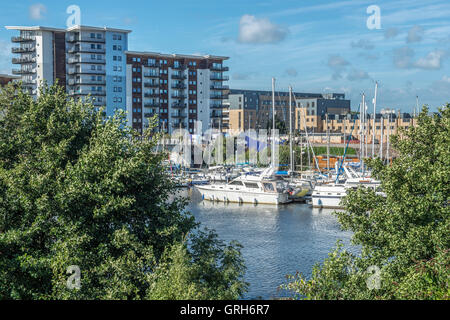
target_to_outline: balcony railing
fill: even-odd
[[[34,69],[13,69],[12,72],[12,74],[17,75],[29,74],[33,74],[37,71]]]
[[[102,96],[106,96],[106,92],[104,91],[100,91],[82,90],[69,90],[69,95],[85,95]]]
[[[158,73],[148,72],[144,72],[143,76],[146,77],[154,78],[158,78],[159,76],[159,74]]]
[[[224,94],[211,94],[210,98],[215,100],[219,100],[228,99],[228,95]]]
[[[68,69],[68,73],[69,75],[78,74],[88,74],[103,75],[105,74],[105,70],[94,70],[88,69],[78,70],[74,68],[70,68]]]
[[[160,106],[161,105],[157,102],[144,102],[144,107],[149,108],[159,108]]]
[[[13,58],[12,61],[13,64],[19,64],[34,63],[36,62],[36,58],[34,57],[21,57],[19,58]]]
[[[187,86],[183,83],[178,83],[176,84],[172,84],[171,88],[172,87],[174,89],[185,89],[186,87]]]
[[[174,122],[172,125],[173,128],[186,128],[186,124],[183,122]]]
[[[225,105],[223,104],[212,104],[211,103],[210,108],[217,109],[221,109],[225,108]]]
[[[148,62],[144,64],[143,65],[147,67],[158,68],[160,66],[159,62],[150,62],[146,61]]]
[[[35,36],[14,36],[16,37],[12,37],[11,40],[13,43],[26,42],[35,41]]]
[[[67,52],[70,53],[78,53],[82,52],[91,53],[105,53],[106,51],[104,48],[100,49],[94,49],[87,47],[79,47],[78,45],[71,48],[69,48]]]
[[[172,68],[176,70],[184,70],[186,67],[186,65],[182,64],[175,65],[174,63],[174,66]]]
[[[68,61],[69,64],[85,63],[96,64],[96,63],[105,64],[107,60],[103,59],[96,59],[80,57],[76,57],[78,58],[69,58]]]
[[[150,98],[151,97],[159,97],[160,93],[159,95],[159,92],[146,92],[145,94],[144,92],[144,97]]]
[[[225,75],[211,74],[210,79],[210,80],[223,81],[228,81],[229,79],[229,77]]]
[[[144,87],[155,88],[155,87],[159,87],[159,83],[157,82],[144,82]]]
[[[170,106],[173,108],[186,108],[187,106],[187,104],[185,103],[174,103]]]
[[[148,113],[144,113],[144,117],[146,118],[150,118],[156,115],[158,113],[154,112],[146,112]]]
[[[174,99],[177,99],[182,100],[186,99],[186,95],[182,94],[173,94],[170,96]]]
[[[183,80],[187,78],[185,74],[179,73],[172,73],[172,79],[178,79]]]
[[[181,113],[174,112],[176,113],[172,113],[171,116],[174,118],[186,118],[187,116],[187,114],[185,113],[179,112]]]
[[[224,72],[229,71],[229,67],[223,66],[217,66],[211,65],[210,68],[211,71]]]
[[[229,88],[229,86],[227,85],[220,85],[222,86],[216,85],[212,85],[211,84],[210,89],[215,90],[228,90]]]
[[[36,47],[34,46],[30,47],[14,47],[11,49],[12,53],[25,53],[34,52],[36,49]]]
[[[98,80],[84,79],[68,79],[68,84],[69,86],[78,85],[106,85],[106,81],[104,80],[96,81]]]
[[[214,111],[210,113],[210,117],[213,118],[222,118],[222,113]]]

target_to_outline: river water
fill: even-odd
[[[226,241],[237,240],[243,245],[242,253],[247,267],[245,279],[251,285],[244,299],[268,299],[288,296],[287,292],[276,290],[280,285],[286,282],[286,274],[293,274],[298,271],[305,275],[310,276],[314,263],[323,261],[334,247],[337,240],[341,239],[346,247],[349,246],[351,233],[346,231],[342,231],[336,217],[332,214],[333,210],[311,208],[309,205],[299,203],[277,206],[266,205],[213,203],[208,201],[203,201],[195,190],[181,191],[192,199],[187,208],[202,225],[215,230],[221,239]]]

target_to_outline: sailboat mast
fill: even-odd
[[[272,131],[272,158],[271,156],[272,163],[272,167],[274,167],[275,163],[275,78],[272,78],[272,118],[273,122]]]
[[[377,94],[378,82],[376,82],[375,87],[375,91],[373,104],[374,104],[373,114],[372,135],[372,158],[376,157],[375,156],[375,136],[376,114],[376,110]]]
[[[293,153],[292,138],[293,140],[292,133],[292,88],[293,87],[289,86],[289,131],[290,151],[290,168],[292,173],[294,172],[293,157]]]

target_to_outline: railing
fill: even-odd
[[[177,99],[182,100],[186,99],[186,95],[180,94],[173,94],[170,96],[174,99]]]
[[[228,95],[222,94],[211,94],[210,98],[213,99],[217,99],[221,100],[229,98],[228,97]]]
[[[18,58],[13,58],[12,61],[13,64],[17,64],[30,63],[34,63],[36,62],[36,58],[34,57],[22,57]]]
[[[228,90],[229,88],[229,86],[227,85],[217,86],[219,85],[212,85],[211,84],[210,89],[215,90]]]
[[[152,112],[146,112],[148,113],[144,113],[144,117],[146,118],[150,118],[157,114],[158,113]]]
[[[225,107],[225,105],[221,104],[211,104],[210,107],[215,109],[219,108],[221,109]]]
[[[172,125],[173,128],[181,128],[179,127],[183,128],[186,128],[186,124],[183,122],[174,122]]]
[[[156,102],[145,102],[144,105],[144,107],[149,108],[159,108],[160,106],[160,104]]]
[[[36,72],[36,70],[32,69],[13,69],[12,72],[12,74],[18,75],[27,74],[32,74]]]
[[[23,53],[34,52],[36,49],[36,47],[34,46],[30,47],[14,47],[11,49],[12,53]]]
[[[182,64],[177,64],[179,65],[175,65],[171,68],[178,70],[184,70],[186,67],[186,65]]]
[[[186,118],[187,116],[187,114],[185,113],[175,113],[177,112],[173,113],[170,115],[174,118]]]
[[[159,87],[159,83],[157,82],[144,82],[144,87]]]
[[[178,79],[183,80],[187,78],[185,74],[177,73],[172,73],[172,79]]]
[[[210,79],[211,80],[221,81],[225,81],[229,80],[229,77],[225,75],[223,75],[211,74]]]
[[[172,108],[186,108],[187,106],[187,104],[183,103],[173,103],[172,106]]]
[[[224,72],[229,71],[229,67],[223,66],[217,66],[211,65],[210,68],[211,71]]]
[[[172,84],[171,88],[172,87],[174,89],[185,89],[186,87],[187,86],[183,83],[178,83],[176,84]]]
[[[142,75],[145,77],[159,77],[159,74],[158,73],[154,73],[146,72]]]
[[[145,64],[143,64],[144,66],[149,67],[154,67],[156,68],[160,66],[159,62],[148,62]]]
[[[11,37],[11,41],[15,43],[20,42],[24,42],[35,41],[35,36],[25,36],[27,37],[21,36],[14,36],[16,37]]]
[[[144,97],[159,97],[160,93],[159,95],[159,92],[146,92],[145,94],[144,92]]]

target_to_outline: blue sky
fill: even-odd
[[[303,0],[223,1],[105,1],[101,0],[29,1],[3,1],[0,5],[0,25],[39,25],[64,28],[68,15],[65,9],[73,3],[81,8],[81,21],[83,25],[104,26],[131,29],[128,49],[174,53],[224,55],[230,57],[226,64],[230,67],[230,87],[235,88],[271,90],[271,77],[277,77],[277,90],[286,90],[289,84],[298,92],[344,92],[352,101],[352,108],[357,108],[362,91],[372,100],[375,81],[379,82],[378,106],[410,112],[414,106],[418,95],[420,104],[428,104],[432,110],[445,103],[450,101],[450,0],[425,0],[367,1],[358,0],[336,1]],[[16,33],[0,28],[0,73],[11,73],[10,37]],[[380,7],[380,29],[368,29],[366,22],[370,15],[365,11],[371,4]]]

